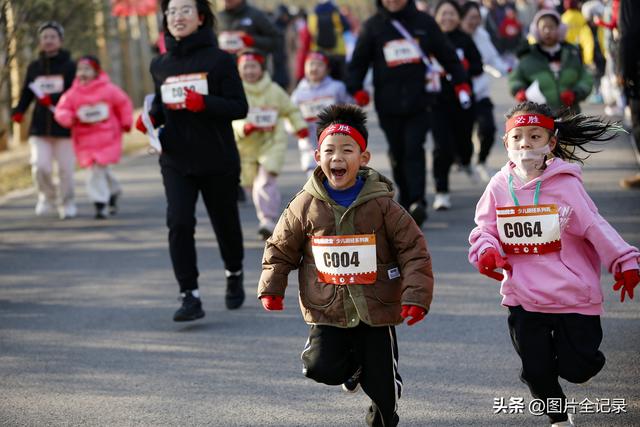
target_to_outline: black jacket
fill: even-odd
[[[282,35],[276,26],[272,23],[264,12],[247,4],[244,0],[241,4],[234,9],[221,11],[218,15],[219,31],[244,31],[254,39],[255,45],[252,47],[266,53],[272,53],[278,48]]]
[[[54,105],[58,102],[63,93],[70,88],[74,80],[76,67],[68,51],[60,50],[56,56],[48,57],[41,53],[38,59],[29,64],[21,93],[20,99],[18,105],[13,109],[12,114],[17,112],[24,114],[35,97],[28,85],[34,81],[38,76],[57,75],[62,75],[64,82],[64,90],[63,92],[50,95]],[[30,130],[30,135],[41,136],[70,137],[70,130],[62,127],[54,120],[53,113],[47,108],[36,103],[33,114]]]
[[[417,10],[413,0],[409,1],[404,9],[392,14],[382,7],[379,0],[377,13],[363,23],[349,67],[346,82],[348,91],[352,94],[361,89],[364,78],[370,65],[373,67],[373,80],[375,92],[375,107],[379,114],[396,115],[412,114],[424,109],[436,101],[435,96],[425,91],[425,65],[421,62],[388,67],[384,57],[383,49],[386,43],[393,40],[403,40],[402,36],[391,23],[391,19],[397,19],[413,37],[418,39],[423,52],[429,56],[434,56],[451,76],[455,85],[466,81],[466,74],[453,48],[432,17]]]
[[[618,24],[620,33],[619,52],[619,63],[620,71],[625,81],[625,92],[628,97],[634,99],[640,99],[640,53],[638,47],[638,42],[640,39],[640,26],[637,24],[640,19],[640,2],[632,0],[621,0]]]
[[[216,47],[213,30],[202,28],[179,42],[169,34],[165,37],[168,52],[152,60],[150,68],[155,87],[155,98],[150,114],[157,126],[164,125],[160,133],[162,152],[160,159],[161,165],[172,167],[185,174],[200,175],[220,175],[240,172],[240,160],[231,125],[232,120],[246,117],[248,106],[241,80],[232,56]],[[194,73],[207,73],[208,95],[204,95],[205,103],[205,111],[193,112],[186,109],[175,110],[169,109],[162,101],[161,86],[168,77],[184,75]]]
[[[465,82],[472,86],[471,78],[479,76],[483,73],[483,67],[481,55],[478,50],[473,40],[469,35],[458,29],[445,34],[455,50],[456,54],[460,58],[458,51],[461,50],[462,58],[466,59],[469,65]],[[446,78],[442,78],[442,91],[438,99],[443,102],[458,102],[458,98],[455,94],[453,84]]]

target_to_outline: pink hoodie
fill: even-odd
[[[637,248],[628,245],[601,215],[583,187],[580,167],[557,158],[547,162],[548,166],[541,176],[523,185],[512,170],[514,165],[511,161],[491,180],[477,205],[475,219],[477,227],[473,229],[469,237],[470,244],[469,261],[477,267],[479,255],[486,248],[501,249],[497,227],[496,207],[514,206],[508,185],[509,174],[514,175],[513,184],[515,193],[521,205],[532,205],[537,182],[542,181],[539,197],[539,204],[557,204],[559,210],[568,207],[572,209],[567,224],[561,231],[562,250],[541,255],[509,255],[508,259],[512,267],[512,272],[506,272],[500,291],[503,297],[502,304],[506,306],[522,306],[526,311],[552,313],[578,313],[588,315],[599,315],[603,313],[602,305],[603,296],[600,284],[600,266],[602,262],[610,273],[638,268],[640,253]]]
[[[120,159],[122,148],[122,130],[128,131],[132,125],[132,103],[128,96],[118,87],[112,83],[106,73],[100,72],[97,78],[83,86],[76,78],[72,86],[61,98],[56,107],[55,119],[63,127],[71,128],[74,147],[78,161],[81,167],[89,167],[95,163],[103,165],[117,163]],[[105,119],[91,123],[83,123],[80,118],[87,107],[92,107],[103,104]]]

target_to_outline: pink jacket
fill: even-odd
[[[128,131],[132,125],[132,103],[128,96],[118,87],[112,83],[106,73],[101,72],[97,78],[83,86],[77,78],[70,89],[64,93],[56,107],[55,119],[63,127],[71,128],[76,156],[81,167],[89,167],[95,163],[103,165],[117,163],[120,159],[122,148],[122,130]]]
[[[508,259],[513,270],[506,273],[501,286],[502,304],[506,306],[521,306],[527,311],[551,313],[578,313],[588,315],[599,315],[603,313],[602,305],[603,296],[600,284],[600,266],[602,262],[609,272],[637,269],[640,256],[638,249],[627,244],[603,217],[599,214],[595,205],[583,187],[580,167],[557,158],[548,161],[548,167],[539,178],[522,185],[520,180],[514,175],[513,186],[520,205],[532,205],[537,182],[542,181],[539,197],[539,204],[557,204],[560,210],[568,207],[572,209],[567,219],[566,226],[561,227],[562,250],[541,255],[509,255]],[[491,180],[476,207],[475,221],[477,225],[470,234],[469,261],[477,267],[479,255],[486,248],[501,249],[497,227],[496,207],[514,206],[508,185],[508,175],[513,173],[513,163],[509,162]]]

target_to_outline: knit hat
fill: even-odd
[[[542,9],[537,12],[534,16],[529,28],[529,33],[535,38],[536,42],[540,42],[540,35],[538,29],[538,21],[544,17],[551,16],[555,20],[558,25],[558,33],[559,41],[564,41],[566,36],[567,30],[567,25],[562,22],[561,17],[555,10],[551,9]]]

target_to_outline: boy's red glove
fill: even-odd
[[[407,321],[407,325],[410,326],[424,319],[426,312],[424,308],[414,305],[410,305],[404,304],[406,305],[402,305],[401,316],[404,320],[409,317],[411,318]]]
[[[241,38],[245,47],[251,47],[255,45],[255,41],[253,37],[250,35],[246,33],[242,33]]]
[[[147,133],[147,129],[144,123],[142,118],[142,114],[138,116],[138,117],[135,124],[136,129],[140,131],[141,133],[145,134]],[[155,126],[155,122],[154,118],[150,115],[150,120],[153,125]]]
[[[284,306],[283,307],[283,302],[284,296],[277,296],[267,295],[260,298],[260,299],[265,310],[270,311],[278,311],[283,310]]]
[[[496,248],[487,248],[480,256],[478,262],[478,268],[480,273],[496,280],[502,281],[504,277],[502,273],[495,272],[495,268],[501,268],[505,270],[511,271],[511,267],[507,260],[507,258],[502,256]]]
[[[22,114],[24,113],[16,112],[11,116],[11,120],[16,123],[21,123],[23,119],[24,115]]]
[[[564,90],[560,95],[561,102],[566,106],[571,106],[575,103],[575,99],[576,97],[574,92],[570,90]]]
[[[187,110],[194,112],[202,112],[205,108],[204,96],[197,92],[186,87],[184,89],[186,94],[185,105]]]
[[[358,90],[354,95],[354,101],[355,99],[357,105],[362,107],[368,105],[370,101],[370,97],[368,92],[365,90]]]
[[[297,137],[301,139],[303,138],[307,138],[309,135],[309,129],[307,128],[302,128],[304,129],[300,129],[297,133]]]
[[[53,103],[53,102],[50,95],[48,94],[47,94],[41,98],[37,98],[37,102],[42,106],[46,108],[50,107]]]
[[[520,89],[514,96],[515,100],[519,102],[525,102],[527,99],[526,94],[526,90],[524,89]]]
[[[629,299],[633,299],[634,295],[634,289],[640,281],[640,276],[638,268],[633,270],[628,270],[623,272],[619,272],[615,273],[614,277],[616,282],[613,286],[613,290],[616,291],[621,290],[621,296],[620,301],[624,303],[625,296],[625,292],[629,297]]]

